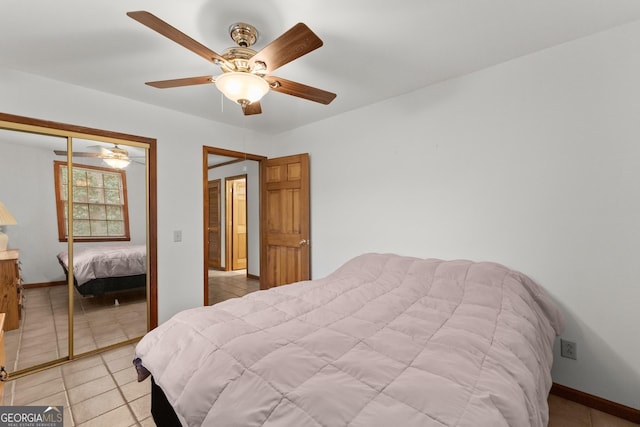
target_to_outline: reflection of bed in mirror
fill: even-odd
[[[73,255],[73,266],[74,284],[79,293],[84,296],[98,296],[110,293],[142,288],[146,288],[146,247],[142,245],[130,245],[128,246],[98,246],[79,249],[75,249]],[[66,275],[68,278],[68,255],[66,251],[62,251],[56,256]]]

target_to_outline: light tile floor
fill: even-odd
[[[132,363],[134,351],[134,345],[129,345],[99,354],[78,359],[60,366],[51,368],[16,379],[5,383],[3,405],[29,405],[64,406],[64,426],[107,426],[111,427],[124,426],[155,426],[150,411],[150,379],[138,383],[135,369]]]
[[[240,297],[248,293],[259,290],[259,280],[248,278],[246,276],[246,270],[240,270],[227,272],[214,270],[209,270],[209,278],[208,282],[209,290],[209,306],[231,298]]]
[[[5,332],[6,367],[12,372],[68,356],[68,293],[66,285],[25,290],[22,313],[19,328]],[[144,335],[147,327],[146,314],[146,291],[131,291],[99,297],[83,297],[76,293],[74,300],[74,355],[94,350]]]
[[[640,426],[640,424],[633,423],[613,416],[608,414],[579,404],[554,395],[550,395],[548,400],[550,417],[548,427],[629,427]]]
[[[150,411],[150,379],[138,383],[135,369],[132,363],[134,352],[134,345],[128,345],[96,355],[78,359],[69,363],[5,383],[3,405],[59,405],[64,407],[65,415],[65,427],[82,426],[107,426],[112,427],[125,426],[155,426]],[[549,399],[550,420],[549,427],[631,427],[640,425],[629,422],[550,394]],[[258,280],[247,279],[244,271],[227,273],[210,270],[209,291],[212,303],[243,295],[259,288]]]

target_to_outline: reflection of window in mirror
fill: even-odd
[[[127,198],[126,172],[122,170],[117,170],[95,166],[74,164],[72,169],[73,205],[73,230],[74,240],[81,241],[130,241]],[[56,200],[59,240],[67,242],[68,204],[68,175],[67,164],[59,161],[54,161]]]

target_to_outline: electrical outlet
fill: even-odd
[[[176,242],[181,242],[182,240],[182,232],[181,230],[177,230],[173,232],[173,241]]]
[[[577,344],[574,342],[569,341],[562,339],[561,340],[561,356],[563,357],[572,359],[577,360]]]

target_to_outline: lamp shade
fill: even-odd
[[[269,91],[269,83],[257,75],[246,72],[227,72],[215,79],[215,86],[229,99],[239,104],[257,102]]]
[[[16,220],[15,219],[2,202],[0,202],[0,225],[13,225],[17,224]]]
[[[0,204],[0,226],[5,225],[13,225],[17,224],[16,220],[12,215],[7,209],[1,201]],[[0,230],[0,251],[5,251],[7,248],[8,240],[8,236]]]

